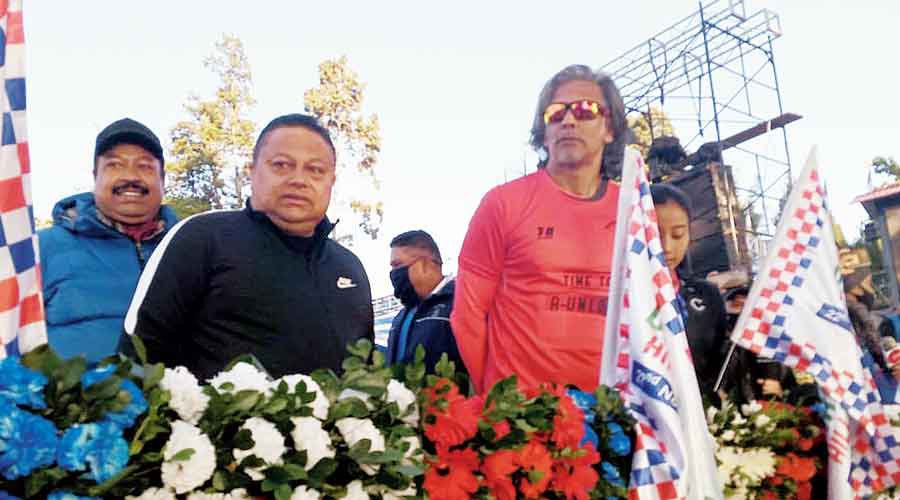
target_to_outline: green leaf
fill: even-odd
[[[264,407],[263,412],[267,414],[277,414],[283,411],[287,407],[288,403],[284,398],[277,398],[273,399]]]
[[[367,439],[362,439],[348,449],[347,456],[357,462],[358,462],[368,455],[371,447],[371,440]]]
[[[142,340],[138,335],[129,335],[132,345],[137,356],[141,363],[141,364],[146,365],[147,363],[147,356],[146,349],[145,345]]]
[[[216,470],[213,476],[212,484],[214,489],[218,491],[223,491],[227,489],[227,484],[226,474],[220,470]]]
[[[447,353],[443,353],[440,359],[435,367],[435,372],[437,376],[452,379],[456,371],[455,367],[455,363],[451,362],[448,357]]]
[[[411,465],[401,465],[394,468],[403,475],[409,477],[417,477],[424,474],[424,468]]]
[[[44,344],[23,355],[21,359],[22,364],[31,369],[39,372],[49,377],[59,366],[63,360],[47,345],[49,344]]]
[[[335,459],[326,457],[319,460],[319,461],[308,473],[308,478],[311,483],[320,483],[325,482],[327,478],[331,476],[337,469],[338,463]]]
[[[84,373],[86,369],[86,362],[84,358],[80,356],[78,357],[69,359],[61,362],[56,369],[54,369],[53,377],[57,379],[57,392],[62,393],[76,387],[80,382],[81,377]]]
[[[187,448],[181,450],[174,455],[169,461],[171,462],[186,461],[190,459],[195,453],[195,449],[191,448]]]
[[[235,448],[242,450],[248,450],[252,448],[255,443],[252,438],[252,432],[248,429],[242,429],[235,434],[233,441]]]
[[[33,472],[25,478],[25,494],[26,498],[36,498],[37,493],[44,489],[45,487],[54,485],[67,476],[67,472],[57,467],[43,469]]]
[[[287,484],[280,484],[274,493],[276,500],[290,500],[292,493],[292,488]]]
[[[250,411],[260,400],[263,394],[253,390],[242,390],[235,394],[234,402],[231,403],[226,410],[226,413],[230,414]]]
[[[157,386],[163,377],[165,368],[163,364],[158,363],[151,365],[147,365],[144,373],[143,382],[144,393]]]
[[[121,378],[115,375],[111,375],[105,380],[98,382],[82,390],[87,401],[107,400],[118,397],[120,390],[121,382]],[[129,398],[126,404],[130,401],[130,393]]]
[[[130,475],[140,467],[134,464],[124,468],[114,476],[106,481],[94,487],[88,488],[88,496],[102,496],[122,480]]]
[[[341,400],[334,404],[330,409],[330,417],[332,420],[336,420],[350,416],[358,418],[362,418],[368,415],[369,411],[365,403],[358,398],[354,397]]]

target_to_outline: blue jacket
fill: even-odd
[[[116,353],[117,343],[122,332],[124,319],[143,267],[166,231],[178,221],[173,210],[163,205],[160,214],[166,225],[163,233],[139,244],[98,220],[93,193],[82,193],[60,200],[53,209],[53,227],[38,231],[43,285],[43,296],[46,312],[49,343],[58,354],[67,357],[83,354],[91,364]]]
[[[446,283],[440,290],[425,298],[416,310],[410,325],[405,349],[403,353],[399,353],[398,341],[403,323],[410,311],[407,307],[402,309],[393,320],[390,331],[386,356],[388,363],[407,363],[413,360],[417,346],[422,345],[426,351],[425,365],[428,373],[434,373],[436,365],[443,353],[447,353],[449,360],[455,363],[457,371],[463,372],[465,369],[452,332],[449,318],[452,311],[455,283],[455,279]]]

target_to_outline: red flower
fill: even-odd
[[[759,496],[759,500],[779,500],[775,493],[774,492],[770,490],[766,490],[760,498]]]
[[[802,482],[797,484],[797,500],[810,500],[811,498],[812,488],[811,483],[807,481],[808,482]]]
[[[813,458],[800,457],[790,452],[788,455],[780,458],[778,465],[776,469],[776,473],[789,477],[798,483],[809,481],[815,475],[816,471],[815,462]]]
[[[554,475],[551,485],[552,489],[563,493],[567,500],[588,500],[590,496],[589,491],[593,489],[599,479],[599,475],[592,466],[601,460],[599,455],[592,444],[579,450],[579,456],[572,458],[561,458],[555,462],[553,467]]]
[[[552,477],[552,470],[553,460],[549,452],[545,446],[536,440],[533,440],[525,445],[518,453],[518,462],[526,474],[520,483],[520,491],[527,498],[538,498],[547,488]]]
[[[478,479],[474,473],[479,469],[479,461],[477,453],[473,450],[469,449],[450,451],[443,447],[439,447],[437,458],[425,460],[429,466],[425,474],[424,487],[432,500],[467,500],[479,488]]]
[[[492,427],[495,434],[495,440],[500,440],[511,432],[510,426],[507,420],[502,420],[502,421],[495,423]]]
[[[490,493],[498,500],[515,500],[516,496],[516,490],[514,485],[510,476],[519,468],[516,463],[517,453],[511,450],[499,450],[487,456],[485,459],[481,469]]]
[[[797,444],[799,449],[802,451],[808,451],[814,446],[815,440],[811,438],[804,438],[799,440]]]
[[[568,448],[575,450],[579,448],[582,439],[584,435],[584,414],[582,410],[575,405],[571,398],[566,395],[562,390],[559,395],[559,401],[556,414],[554,417],[554,422],[551,438],[556,444],[559,449]],[[558,391],[551,391],[555,393]]]
[[[434,424],[425,424],[425,431],[426,437],[439,446],[451,447],[458,445],[475,436],[477,432],[478,421],[484,401],[482,397],[475,397],[468,399],[456,399],[449,404],[446,412],[433,412],[436,417]]]

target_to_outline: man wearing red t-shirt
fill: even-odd
[[[625,144],[631,139],[620,94],[610,78],[579,64],[564,68],[546,83],[540,95],[531,133],[531,144],[544,158],[536,172],[493,189],[485,195],[470,223],[460,256],[452,325],[460,351],[476,391],[485,392],[499,379],[515,374],[524,386],[548,382],[571,384],[592,391],[598,383],[611,268],[619,185],[609,179],[619,176]]]

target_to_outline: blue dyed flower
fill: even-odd
[[[604,479],[614,485],[619,486],[625,486],[625,484],[621,477],[619,472],[617,468],[609,462],[603,461],[601,464],[601,468],[603,472]]]
[[[608,445],[613,454],[617,456],[624,456],[631,452],[631,441],[624,433],[619,432],[611,434]]]
[[[110,422],[77,424],[68,429],[61,439],[57,456],[57,460],[61,468],[71,471],[88,471],[88,477],[100,484],[118,474],[126,466],[129,456],[128,444],[122,436],[121,430],[117,425]]]
[[[624,434],[624,430],[623,429],[617,422],[611,421],[606,423],[607,428],[611,434]]]
[[[826,404],[820,401],[816,403],[811,406],[812,411],[816,413],[819,417],[825,419],[828,411]]]
[[[584,413],[586,423],[590,424],[594,422],[595,418],[595,408],[597,401],[594,394],[575,389],[568,389],[567,393],[573,401],[577,407],[581,409]]]
[[[36,372],[21,364],[20,358],[16,356],[9,356],[0,361],[0,398],[5,398],[15,404],[39,409],[47,408],[43,395],[43,389],[49,381],[43,374]]]
[[[12,495],[5,491],[0,490],[0,500],[24,500],[20,498]]]
[[[41,417],[22,410],[7,401],[0,399],[0,474],[9,480],[29,475],[32,471],[41,467],[51,465],[54,461],[58,444],[57,430],[52,422]]]
[[[79,496],[72,493],[68,491],[60,490],[56,490],[48,496],[47,500],[103,500],[98,497],[89,497]]]
[[[120,388],[128,392],[131,397],[129,404],[123,409],[117,412],[109,412],[104,416],[103,421],[107,421],[113,423],[122,429],[130,428],[134,423],[137,417],[141,415],[147,408],[147,402],[141,390],[131,380],[125,379],[121,383]],[[116,370],[116,365],[109,364],[86,372],[82,375],[81,381],[84,387],[89,387],[95,384],[103,381],[110,377]]]
[[[591,442],[594,446],[594,449],[599,449],[599,438],[592,426],[585,423],[584,428],[585,432],[583,437],[578,446],[583,447]]]
[[[109,364],[89,370],[82,374],[81,382],[84,387],[89,387],[105,380],[115,373],[116,367],[114,364]]]

